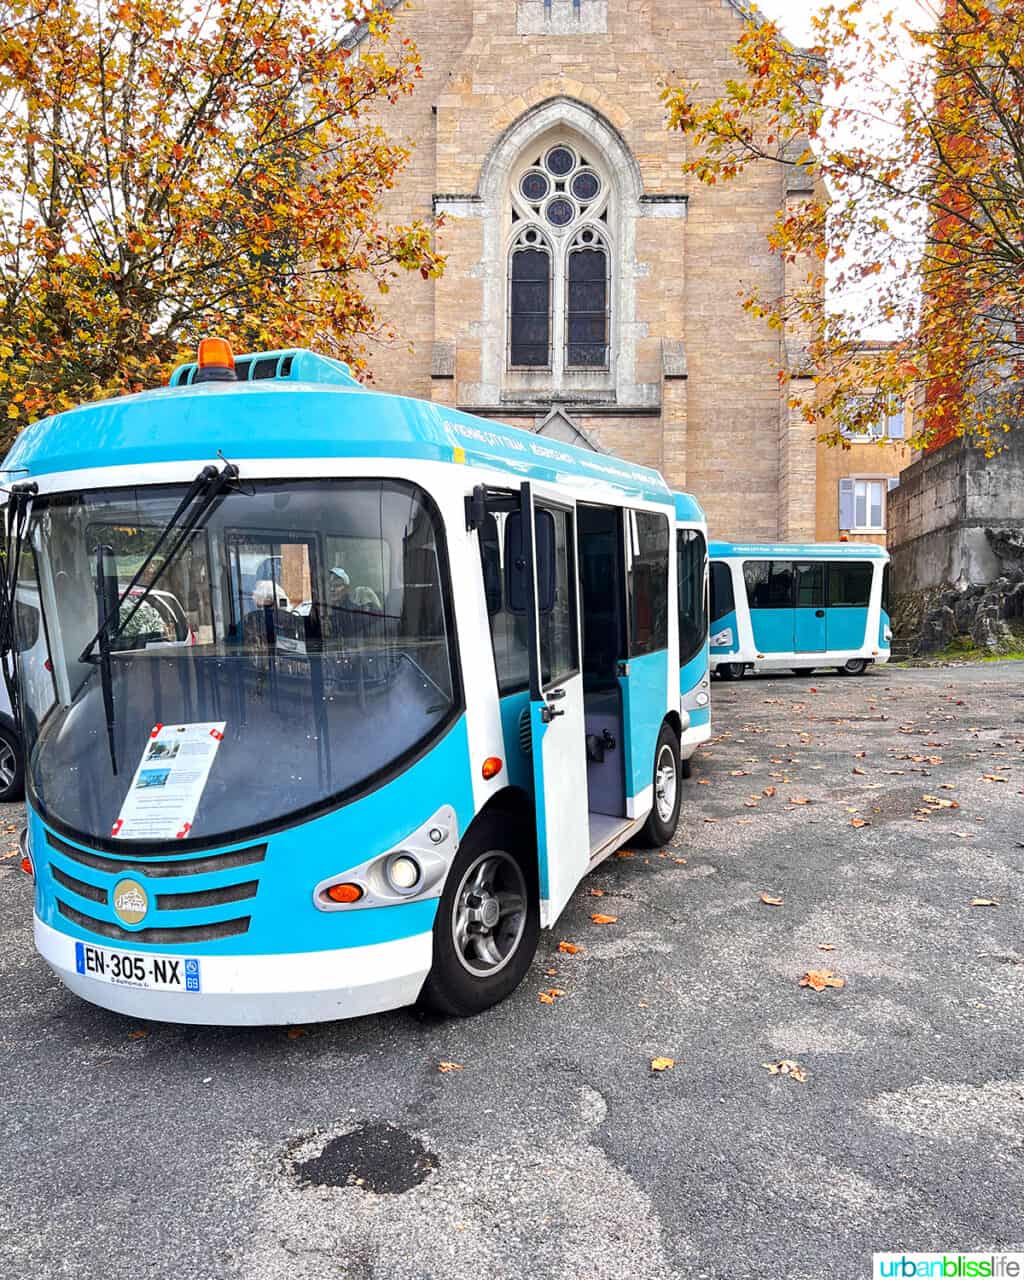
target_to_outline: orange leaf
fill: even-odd
[[[856,817],[851,820],[850,825],[855,828],[862,828],[871,825],[869,821],[860,817]]]
[[[825,952],[830,952],[835,950],[835,945],[830,943],[823,943],[818,945],[818,950]]]
[[[577,945],[564,940],[559,942],[558,946],[558,950],[563,953],[573,955],[578,953],[581,948]]]
[[[760,899],[764,904],[774,906],[781,906],[784,902],[783,898],[769,896],[766,892],[760,892]]]
[[[808,987],[817,992],[823,992],[827,987],[840,988],[845,987],[845,980],[835,976],[831,970],[822,970],[820,971],[808,971],[799,981],[800,987]]]
[[[799,796],[792,796],[788,798],[788,803],[792,805],[802,806],[810,804],[811,802],[807,797]]]
[[[675,1059],[668,1057],[656,1057],[651,1060],[650,1067],[653,1072],[662,1072],[674,1068],[675,1064]]]
[[[441,1061],[438,1066],[438,1071],[441,1073],[448,1073],[457,1071],[461,1071],[464,1069],[462,1065],[454,1062],[446,1061]]]
[[[599,913],[593,913],[591,917],[592,922],[596,924],[601,925],[617,922],[618,917]]]

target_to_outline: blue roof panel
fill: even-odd
[[[84,405],[30,425],[16,439],[3,468],[22,471],[22,478],[94,468],[189,460],[212,461],[220,449],[229,460],[364,457],[418,458],[493,467],[523,479],[572,484],[582,498],[588,483],[610,485],[627,496],[668,503],[673,497],[659,472],[624,460],[562,443],[426,401],[374,392],[359,386],[275,378],[251,382],[214,382],[158,389]]]

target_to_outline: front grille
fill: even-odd
[[[157,908],[163,910],[200,908],[254,898],[258,888],[258,881],[249,881],[243,883],[199,891],[167,894],[156,895]]]
[[[262,862],[266,858],[266,844],[193,858],[151,861],[145,855],[131,854],[124,858],[113,858],[75,847],[47,831],[46,838],[49,845],[66,858],[94,869],[119,874],[130,872],[135,867],[148,877],[167,877],[199,874],[230,869]]]
[[[155,927],[129,931],[109,922],[87,915],[58,898],[57,907],[60,914],[75,924],[96,934],[124,942],[136,942],[171,945],[214,940],[246,933],[249,928],[251,917],[245,916],[219,922],[194,926],[168,927]]]
[[[56,882],[79,896],[104,905],[108,903],[108,894],[106,890],[68,875],[55,866],[51,864],[50,868],[51,874]]]

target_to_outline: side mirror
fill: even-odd
[[[518,615],[526,614],[529,606],[529,585],[528,566],[523,539],[522,517],[520,512],[511,512],[505,524],[505,573],[506,593],[509,611]],[[539,614],[550,613],[554,606],[556,588],[555,521],[550,512],[537,509],[534,513],[534,548],[537,570],[537,594]]]

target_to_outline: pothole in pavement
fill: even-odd
[[[401,1194],[422,1183],[439,1164],[437,1157],[418,1139],[404,1130],[385,1122],[369,1122],[360,1125],[345,1134],[329,1139],[318,1154],[292,1163],[292,1171],[303,1186],[354,1187],[380,1194]]]

